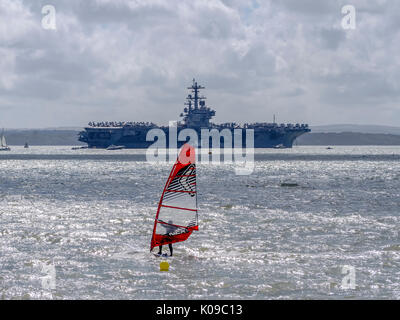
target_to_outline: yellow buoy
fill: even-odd
[[[160,271],[169,271],[169,263],[166,261],[162,261],[160,264]]]

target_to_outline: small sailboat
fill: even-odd
[[[105,149],[108,150],[118,150],[125,149],[125,146],[121,146],[111,145]]]
[[[74,150],[87,149],[89,148],[86,146],[80,146],[78,147],[73,147],[70,149]]]
[[[0,151],[10,151],[11,149],[7,146],[6,139],[4,135],[4,128],[3,130],[0,137]]]
[[[151,242],[150,251],[155,247],[174,243],[187,240],[193,231],[198,231],[198,225],[197,195],[196,180],[195,148],[186,143],[182,148],[178,157],[171,171],[166,183],[159,202],[154,224]]]
[[[24,147],[25,148],[29,148],[29,146],[28,142],[25,142]]]

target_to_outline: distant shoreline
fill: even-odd
[[[395,146],[400,145],[400,135],[389,134],[373,133],[345,132],[335,133],[337,132],[318,133],[314,133],[310,132],[312,133],[305,134],[299,137],[296,141],[296,145],[320,145],[349,146],[353,145],[360,146],[366,146],[370,145],[379,146]]]

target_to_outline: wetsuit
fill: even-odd
[[[178,228],[170,224],[174,223],[170,220],[167,225],[164,225],[164,226],[166,229],[166,234],[164,235],[170,235]],[[170,243],[168,244],[170,252],[170,256],[174,255],[173,254],[173,250],[172,243]],[[158,254],[161,255],[162,253],[162,245],[160,245]]]

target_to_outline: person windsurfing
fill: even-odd
[[[186,241],[193,231],[198,231],[198,216],[197,201],[196,178],[195,148],[186,143],[182,148],[167,180],[159,202],[155,219],[150,246],[150,251],[159,246],[159,250],[158,254],[162,255],[162,245],[169,245],[170,255],[173,255],[172,243],[177,242]]]
[[[167,225],[166,223],[164,226],[166,229],[165,237],[166,236],[172,236],[174,231],[179,228],[173,225],[173,221],[171,220],[169,220]],[[170,252],[170,256],[174,255],[173,254],[173,250],[172,243],[170,243],[168,244]],[[162,255],[162,245],[160,245],[158,255]]]

